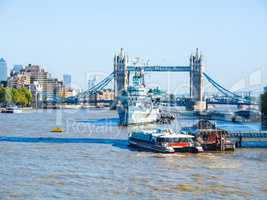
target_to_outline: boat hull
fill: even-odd
[[[2,112],[0,113],[22,113],[22,110],[18,109],[5,109],[0,111]]]
[[[128,139],[128,143],[130,146],[134,146],[140,148],[145,149],[156,152],[165,153],[173,153],[176,151],[172,148],[168,148],[153,144],[146,143],[141,141],[137,141],[130,138]]]
[[[153,123],[157,121],[158,119],[158,113],[159,113],[158,109],[153,109],[150,111],[137,111],[129,109],[131,111],[127,111],[127,109],[119,108],[118,107],[118,111],[120,123],[122,125],[129,125],[142,124]]]
[[[164,147],[164,146],[146,142],[137,140],[130,137],[128,140],[128,144],[131,146],[139,147],[140,148],[145,149],[156,152],[165,153],[183,152],[194,153],[199,153],[204,151],[202,150],[204,149],[193,146],[179,147],[173,147],[175,148],[168,146]]]

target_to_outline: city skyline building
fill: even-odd
[[[71,75],[69,74],[64,74],[63,77],[63,85],[67,88],[71,88]]]
[[[7,85],[8,87],[17,88],[25,87],[30,88],[31,82],[31,77],[29,73],[11,73],[11,75],[7,80]]]
[[[47,104],[58,102],[59,102],[61,97],[60,94],[62,93],[63,87],[63,81],[60,81],[56,78],[51,78],[51,75],[38,65],[34,65],[30,64],[24,68],[19,71],[19,73],[15,73],[15,69],[14,71],[13,69],[14,73],[10,73],[10,77],[8,79],[7,84],[9,87],[16,88],[26,87],[30,89],[34,98],[35,104],[41,105],[42,103]]]
[[[22,69],[23,71],[23,65],[21,65],[15,64],[17,65],[13,65],[13,67],[10,72],[10,77],[11,77],[13,77],[21,72]],[[7,78],[8,80],[9,78],[9,77]]]
[[[0,61],[0,82],[8,80],[7,79],[7,64],[5,60],[3,59],[5,58],[1,58]]]
[[[48,78],[41,86],[42,90],[41,92],[42,102],[49,103],[59,102],[60,95],[62,90],[63,90],[63,82],[58,80],[59,79],[53,78]]]
[[[91,87],[95,86],[96,82],[96,75],[93,75],[89,77],[88,80],[88,89],[93,88]]]
[[[19,73],[23,68],[23,65],[17,64],[16,63],[13,67],[13,69],[15,73]]]

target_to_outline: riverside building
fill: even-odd
[[[63,83],[64,87],[69,88],[71,88],[71,75],[69,74],[64,74],[63,77]]]
[[[7,64],[5,60],[3,59],[5,58],[1,58],[0,61],[0,82],[8,80],[7,79]]]
[[[63,82],[55,78],[51,78],[49,73],[47,72],[42,68],[38,65],[34,65],[30,64],[29,65],[19,71],[19,73],[13,73],[11,72],[10,76],[8,79],[8,86],[10,87],[17,88],[26,87],[30,89],[33,95],[34,104],[38,105],[49,104],[55,104],[60,102],[61,97],[60,95],[63,89]]]

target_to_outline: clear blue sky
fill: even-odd
[[[78,85],[85,85],[86,72],[111,72],[113,67],[113,54],[123,46],[131,57],[138,56],[148,58],[155,64],[188,65],[188,58],[191,52],[197,47],[204,53],[208,74],[229,88],[236,82],[259,68],[265,70],[264,78],[266,81],[267,53],[267,0],[223,0],[219,1],[209,0],[171,0],[158,1],[154,0],[145,0],[126,1],[121,0],[103,1],[77,0],[73,1],[61,0],[47,0],[43,1],[29,0],[0,0],[0,57],[5,57],[10,68],[13,64],[41,64],[46,70],[59,77],[66,73],[72,74],[73,82]],[[185,80],[188,76],[186,75],[172,75],[173,87],[178,83],[174,81]],[[157,79],[158,75],[152,75],[152,79]]]

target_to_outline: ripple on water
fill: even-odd
[[[216,163],[210,163],[205,166],[204,167],[208,169],[239,169],[241,168],[241,164],[239,163],[232,162],[216,161]]]
[[[187,192],[197,194],[212,194],[216,195],[217,194],[222,197],[227,198],[240,197],[247,198],[251,198],[252,196],[251,192],[240,190],[240,188],[234,186],[230,186],[223,184],[206,185],[196,184],[179,184],[175,186],[173,186],[173,189],[176,189],[182,192]]]
[[[118,126],[119,122],[118,118],[106,118],[102,119],[96,119],[80,120],[75,121],[79,123],[84,123],[93,125],[98,126]]]
[[[64,132],[54,136],[45,131],[56,125],[55,116],[55,111],[37,114],[18,115],[0,115],[1,123],[5,123],[5,127],[0,128],[0,178],[1,182],[0,191],[0,199],[97,199],[206,199],[263,199],[267,196],[266,168],[267,157],[266,150],[252,149],[238,149],[234,152],[228,154],[218,153],[184,154],[160,154],[128,148],[127,143],[127,135],[134,127],[121,128],[116,125],[115,115],[111,111],[108,115],[111,119],[104,119],[109,111],[102,112],[97,110],[88,112],[75,110],[75,114],[62,112],[63,126],[67,118],[74,121],[74,131]],[[75,129],[76,123],[85,125],[85,131]],[[183,119],[179,119],[181,124]]]

